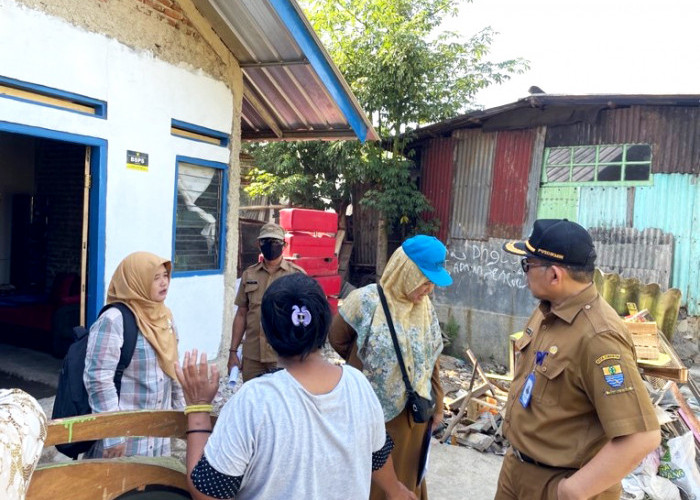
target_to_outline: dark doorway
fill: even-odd
[[[52,352],[61,357],[70,341],[72,327],[80,323],[81,251],[83,228],[83,197],[86,149],[84,145],[0,131],[0,342]]]

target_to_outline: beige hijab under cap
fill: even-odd
[[[107,303],[121,302],[127,305],[134,314],[139,330],[156,352],[161,369],[172,379],[176,379],[174,365],[178,358],[177,349],[177,340],[172,327],[172,312],[161,302],[153,301],[150,296],[151,288],[155,275],[163,264],[170,275],[171,269],[171,262],[148,252],[135,252],[124,258],[115,271],[108,288]]]

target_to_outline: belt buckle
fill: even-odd
[[[513,454],[515,455],[518,460],[522,463],[526,463],[518,449],[512,447]]]

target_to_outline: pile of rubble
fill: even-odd
[[[472,363],[444,354],[440,356],[440,377],[445,395],[443,417],[443,425],[434,432],[434,436],[442,442],[469,447],[480,451],[504,455],[508,445],[501,432],[502,420],[502,410],[507,397],[508,384],[505,367],[492,367],[501,373],[486,374],[469,351]]]

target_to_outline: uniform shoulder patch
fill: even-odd
[[[610,359],[617,360],[621,359],[621,355],[619,354],[604,354],[596,359],[595,362],[596,364],[600,365],[603,361],[610,360]]]
[[[610,387],[617,388],[621,387],[624,383],[624,375],[620,365],[611,365],[602,367],[603,372],[605,380]]]

